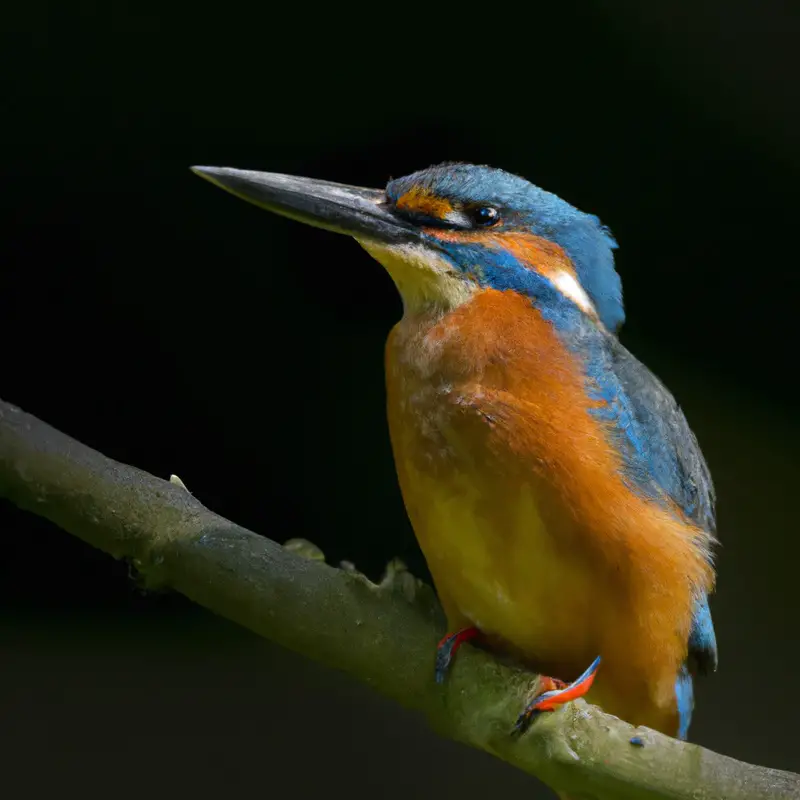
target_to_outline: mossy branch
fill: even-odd
[[[0,495],[118,558],[130,559],[150,586],[170,586],[201,605],[265,637],[331,667],[345,671],[406,706],[423,713],[440,734],[484,750],[537,777],[559,791],[582,797],[621,800],[755,800],[800,798],[800,776],[744,763],[642,728],[636,728],[578,700],[561,711],[539,717],[524,736],[511,736],[511,727],[531,685],[533,676],[500,664],[484,653],[464,647],[444,688],[433,680],[433,652],[444,622],[432,591],[395,563],[380,584],[373,584],[351,568],[338,569],[325,564],[320,553],[295,541],[285,547],[231,523],[203,507],[175,476],[168,482],[110,459],[0,400]]]

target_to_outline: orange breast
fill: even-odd
[[[604,661],[590,698],[626,719],[675,733],[674,681],[686,651],[692,608],[692,585],[709,586],[712,575],[694,543],[695,531],[677,515],[633,493],[621,479],[621,462],[598,418],[591,414],[581,367],[529,301],[514,294],[487,290],[446,316],[406,318],[393,331],[386,348],[389,422],[399,479],[407,509],[452,627],[475,624],[536,668],[562,679],[574,679],[599,653]]]

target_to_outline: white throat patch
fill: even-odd
[[[360,245],[388,271],[400,293],[407,311],[415,311],[427,307],[438,307],[446,311],[459,306],[471,299],[477,288],[441,255],[431,248],[415,243],[389,245],[369,240],[356,239]]]

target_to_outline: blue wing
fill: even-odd
[[[605,399],[612,398],[617,427],[624,435],[631,468],[630,474],[641,490],[652,495],[664,494],[673,500],[693,522],[708,533],[710,544],[716,529],[714,488],[710,473],[697,441],[676,401],[666,387],[612,335],[606,335],[605,375],[598,373],[594,376]],[[707,597],[703,595],[697,599],[689,642],[690,669],[704,673],[716,669],[718,659],[716,639]]]
[[[709,546],[713,541],[716,525],[714,488],[710,473],[697,441],[676,401],[666,387],[613,336],[607,335],[607,376],[594,375],[606,399],[613,394],[617,428],[627,441],[623,451],[627,453],[631,468],[630,476],[643,492],[656,496],[668,496],[683,510],[686,516],[709,534]],[[685,739],[690,725],[694,704],[693,673],[705,673],[716,670],[718,661],[717,643],[707,596],[704,592],[696,600],[688,644],[688,657],[676,681],[675,691],[679,717],[678,737]]]
[[[644,469],[648,481],[654,481],[660,489],[682,508],[685,514],[700,527],[711,534],[715,531],[715,496],[711,476],[697,441],[676,401],[666,387],[614,337],[609,336],[607,342],[609,349],[609,367],[628,416],[628,425],[635,430],[634,457]]]

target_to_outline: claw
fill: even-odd
[[[515,725],[515,731],[520,732],[524,731],[535,716],[543,712],[553,711],[565,703],[583,696],[588,692],[593,682],[601,660],[599,655],[581,676],[569,685],[552,678],[545,679],[545,685],[554,687],[538,694],[528,705],[518,718]]]
[[[454,633],[446,635],[439,643],[437,648],[435,672],[436,682],[440,684],[444,682],[446,676],[451,666],[453,658],[461,645],[478,637],[481,632],[475,627],[469,627]]]

